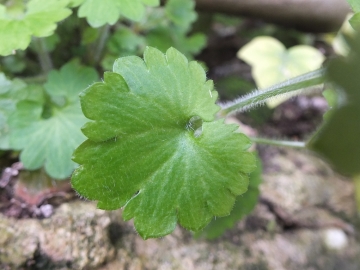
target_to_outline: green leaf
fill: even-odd
[[[354,37],[356,33],[355,29],[352,27],[349,21],[351,19],[352,15],[353,14],[348,14],[341,27],[332,41],[332,46],[336,54],[344,56],[346,56],[350,50],[347,39]]]
[[[337,100],[339,99],[341,95],[338,94],[336,90],[329,88],[323,91],[323,95],[325,98],[328,104],[329,108],[327,112],[323,115],[324,120],[326,120],[330,119],[331,116],[334,111],[338,106],[339,101]]]
[[[302,74],[319,68],[324,60],[324,56],[316,49],[310,46],[304,45],[295,46],[287,50],[284,45],[274,38],[270,37],[257,37],[238,51],[238,57],[252,66],[252,74],[256,83],[259,88],[265,88],[275,84],[289,79]],[[274,107],[278,105],[289,98],[289,96],[285,97],[281,97],[268,101],[267,103],[270,107]]]
[[[15,111],[17,102],[21,100],[32,100],[39,101],[43,100],[43,93],[38,87],[34,86],[28,86],[20,80],[16,79],[12,81],[7,80],[5,76],[0,73],[0,150],[10,150],[9,138],[9,134],[10,130],[8,123],[8,119],[11,114]]]
[[[158,6],[161,2],[158,0],[84,0],[80,7],[78,11],[78,16],[82,18],[85,17],[90,25],[93,27],[99,27],[105,24],[113,25],[118,21],[121,15],[125,16],[127,18],[132,20],[137,21],[141,20],[145,13],[145,5],[150,6]]]
[[[84,45],[90,44],[96,41],[99,37],[100,33],[100,29],[98,28],[86,27],[82,34],[81,40],[81,44]]]
[[[346,101],[335,109],[327,120],[319,130],[308,143],[309,148],[317,152],[327,160],[340,172],[347,175],[354,176],[360,173],[360,146],[359,142],[360,134],[360,87],[360,34],[356,39],[351,42],[351,50],[347,58],[338,58],[331,61],[328,68],[328,77],[340,90],[342,89],[346,96]]]
[[[31,40],[31,36],[40,37],[51,36],[56,28],[56,23],[71,15],[71,10],[67,8],[68,0],[30,0],[25,5],[23,1],[14,1],[15,4],[11,6],[0,5],[0,55],[8,55],[19,49],[25,50],[28,46]]]
[[[146,45],[146,41],[144,37],[134,32],[133,30],[126,27],[122,27],[115,32],[108,41],[107,44],[108,53],[106,54],[101,62],[102,67],[106,70],[111,70],[114,62],[117,58],[126,56],[135,55],[140,55],[143,51]]]
[[[191,25],[197,18],[197,14],[194,10],[195,6],[195,2],[192,0],[168,0],[165,7],[165,11],[168,18],[178,27],[184,32],[188,31]]]
[[[20,52],[20,51],[14,55],[10,55],[5,57],[3,57],[0,59],[1,63],[0,64],[1,68],[8,73],[12,74],[21,73],[26,67],[26,63],[24,57],[24,52]]]
[[[104,82],[94,84],[82,93],[81,98],[82,109],[86,117],[92,120],[84,126],[83,131],[88,138],[74,153],[74,161],[81,165],[72,175],[72,184],[79,194],[89,199],[98,201],[98,207],[102,209],[116,209],[124,206],[123,216],[126,221],[133,218],[136,229],[143,238],[158,237],[171,233],[178,222],[184,227],[191,230],[199,230],[206,226],[214,216],[224,216],[229,214],[237,196],[245,192],[248,185],[248,173],[254,169],[254,156],[246,151],[252,142],[244,135],[234,132],[238,126],[224,124],[222,120],[212,121],[219,108],[215,103],[218,94],[213,90],[213,81],[206,81],[205,72],[197,62],[190,62],[177,50],[170,48],[165,55],[156,49],[149,47],[144,52],[144,59],[132,56],[118,59],[114,65],[114,72],[105,73]]]
[[[349,22],[354,29],[360,29],[360,12],[359,12],[355,14],[354,14],[349,21]]]
[[[259,193],[260,195],[259,186],[262,181],[261,175],[262,171],[261,161],[257,157],[257,166],[256,170],[251,173],[249,179],[249,186],[247,192],[237,197],[233,208],[229,216],[224,217],[216,218],[211,221],[208,226],[204,228],[204,230],[197,233],[196,237],[200,236],[204,236],[208,239],[214,239],[221,236],[227,229],[233,228],[236,223],[252,212],[258,201]]]
[[[70,0],[69,5],[71,7],[76,7],[80,5],[85,1],[83,0]]]
[[[77,62],[71,62],[62,67],[60,71],[50,71],[47,83],[44,85],[47,92],[53,100],[58,101],[58,98],[62,98],[64,102],[48,103],[29,101],[22,101],[17,104],[16,112],[10,116],[9,122],[11,130],[10,139],[10,144],[13,149],[21,150],[20,159],[26,169],[33,170],[45,166],[46,172],[52,177],[58,179],[63,179],[69,176],[76,166],[71,160],[71,155],[74,150],[85,138],[79,128],[87,121],[81,112],[79,101],[77,97],[79,92],[98,79],[95,69],[80,66]]]
[[[159,27],[149,32],[146,38],[147,44],[150,46],[155,47],[163,52],[165,52],[169,47],[173,47],[177,49],[182,53],[188,58],[192,58],[192,55],[200,52],[202,48],[206,45],[206,36],[200,33],[196,33],[188,37],[184,33],[180,33],[176,31],[176,29],[171,28]]]
[[[119,29],[110,37],[107,47],[110,53],[117,54],[117,56],[124,56],[121,54],[124,54],[128,52],[132,54],[137,54],[141,46],[145,47],[144,43],[145,43],[144,37],[136,33],[130,29],[124,27]]]
[[[360,1],[358,0],[347,0],[351,7],[355,13],[360,12]]]
[[[8,139],[9,128],[7,123],[7,119],[10,114],[15,110],[15,102],[8,96],[10,92],[13,87],[13,85],[11,81],[7,80],[4,74],[0,73],[0,149],[3,150],[9,149],[9,137]]]

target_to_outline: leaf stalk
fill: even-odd
[[[295,141],[291,141],[277,140],[262,138],[254,137],[250,137],[251,141],[255,143],[261,144],[265,144],[275,146],[282,146],[286,147],[299,148],[301,149],[305,148],[306,144],[305,142]]]
[[[47,46],[45,42],[44,38],[34,38],[34,43],[37,49],[37,53],[40,64],[41,67],[43,72],[46,74],[53,69],[53,64],[49,53],[47,49]]]
[[[102,26],[100,30],[100,34],[98,39],[97,40],[95,45],[93,57],[92,62],[93,60],[93,64],[97,64],[100,60],[105,46],[106,40],[108,39],[110,32],[111,25],[107,24],[103,26]]]
[[[238,112],[242,112],[246,111],[263,104],[269,99],[282,95],[294,92],[309,87],[317,85],[324,83],[325,79],[325,69],[319,69],[296,77],[262,90],[256,90],[232,102],[221,104],[222,109],[218,114],[223,117],[234,114]]]

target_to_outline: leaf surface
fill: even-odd
[[[261,161],[257,157],[257,166],[256,170],[251,173],[249,179],[249,187],[247,192],[237,197],[233,208],[229,216],[222,217],[218,217],[213,219],[203,230],[196,234],[196,236],[204,236],[208,239],[214,239],[221,236],[227,229],[233,228],[236,223],[252,212],[258,201],[259,193],[260,195],[259,186],[262,181],[261,175],[262,171]]]
[[[118,59],[115,63],[113,72],[105,73],[104,82],[94,84],[82,93],[81,98],[82,109],[86,117],[92,120],[84,126],[83,131],[88,138],[74,153],[74,161],[81,165],[72,175],[72,185],[81,195],[89,199],[98,201],[98,207],[104,209],[116,209],[125,206],[123,216],[125,220],[133,218],[137,231],[143,238],[158,237],[171,233],[178,222],[184,227],[191,230],[200,230],[215,216],[228,215],[235,201],[236,196],[245,192],[248,184],[248,174],[254,167],[254,159],[252,154],[245,151],[250,145],[250,141],[244,134],[234,133],[237,125],[225,125],[222,120],[212,121],[219,108],[215,103],[218,94],[213,90],[213,81],[206,81],[205,72],[197,62],[190,62],[177,50],[170,48],[165,55],[156,49],[149,47],[144,52],[144,59],[132,56]]]
[[[137,21],[141,20],[145,12],[145,6],[158,6],[161,2],[158,0],[84,0],[81,5],[78,12],[78,17],[86,17],[89,24],[93,27],[99,27],[103,25],[108,24],[112,25],[116,23],[119,19],[121,15],[127,18],[132,20]]]
[[[18,49],[25,50],[28,46],[31,40],[31,36],[42,37],[50,36],[56,28],[56,23],[66,18],[71,14],[71,10],[67,8],[68,0],[31,0],[25,4],[21,1],[18,1],[9,7],[0,4],[0,55],[9,55],[13,53],[13,51]]]
[[[76,62],[71,62],[62,67],[60,71],[53,71],[49,73],[48,81],[45,85],[46,91],[53,100],[52,105],[43,102],[27,101],[22,101],[17,104],[16,112],[10,116],[9,122],[11,130],[10,141],[11,148],[21,150],[20,159],[26,169],[33,170],[45,166],[46,172],[52,177],[59,179],[63,179],[69,176],[76,166],[71,160],[72,152],[85,138],[80,129],[86,120],[81,111],[79,101],[77,97],[78,93],[92,83],[97,80],[97,76],[96,71],[91,68],[83,67]]]
[[[324,60],[324,56],[316,49],[312,47],[304,45],[295,46],[287,50],[284,45],[274,38],[270,37],[259,37],[255,38],[238,52],[238,57],[252,66],[252,74],[256,83],[259,88],[266,88],[277,83],[284,81],[302,74],[319,68]],[[279,97],[269,101],[266,103],[271,107],[275,107],[290,97]]]

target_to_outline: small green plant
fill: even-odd
[[[315,56],[317,61],[303,69],[303,61],[275,64],[278,74],[285,82],[266,81],[266,87],[227,103],[216,104],[218,95],[201,65],[190,59],[205,46],[205,35],[191,32],[191,24],[195,21],[194,2],[190,0],[169,0],[164,7],[154,7],[160,4],[158,0],[72,0],[31,0],[27,1],[9,0],[0,2],[0,54],[8,57],[1,60],[0,89],[0,149],[19,151],[21,161],[26,169],[48,174],[52,179],[65,180],[73,173],[71,182],[73,187],[82,197],[97,201],[99,208],[109,210],[123,208],[124,220],[134,219],[135,228],[143,238],[160,237],[172,232],[177,224],[193,231],[200,231],[209,238],[215,237],[251,211],[255,205],[259,192],[261,166],[255,154],[248,152],[251,142],[266,143],[283,146],[307,147],[319,153],[341,172],[351,176],[359,182],[360,169],[359,162],[360,113],[357,105],[359,101],[360,37],[349,42],[351,50],[348,57],[331,61],[328,67],[316,70],[323,58],[318,52],[308,48],[287,50],[279,43],[270,41],[284,58]],[[237,126],[223,123],[225,117],[263,104],[272,98],[324,83],[329,84],[335,97],[345,95],[346,101],[336,100],[323,125],[308,142],[286,142],[260,138],[249,138],[239,132]],[[266,59],[251,60],[243,50],[239,55],[254,66],[255,79],[259,85],[262,75],[257,73],[257,68],[265,63]],[[78,32],[82,33],[78,40],[71,38]],[[98,81],[98,71],[104,74],[102,81]],[[22,79],[12,78],[13,74],[20,74]],[[357,12],[357,2],[350,1]],[[75,7],[78,16],[70,14]],[[48,183],[50,177],[39,177]],[[33,61],[34,55],[38,57],[38,61]]]

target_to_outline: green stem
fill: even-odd
[[[47,49],[47,46],[44,39],[42,38],[34,38],[34,43],[37,49],[37,53],[40,64],[41,67],[44,73],[46,74],[51,70],[53,69],[53,64],[51,58]]]
[[[355,187],[355,195],[357,210],[359,214],[360,212],[360,174],[359,174],[355,176],[354,175],[353,179]]]
[[[105,24],[100,30],[100,34],[98,39],[95,45],[94,52],[92,59],[92,64],[96,64],[100,61],[103,51],[106,41],[107,40],[110,33],[110,28],[112,27],[108,24]]]
[[[254,143],[271,145],[274,146],[280,146],[296,148],[305,148],[306,143],[305,142],[287,141],[277,140],[261,138],[254,137],[250,137],[250,138]]]
[[[30,77],[21,77],[20,79],[23,81],[28,84],[37,83],[42,83],[46,81],[47,77],[45,74],[41,74],[36,76]]]
[[[324,77],[325,69],[319,69],[296,77],[262,90],[256,90],[232,102],[223,105],[222,109],[219,113],[220,116],[224,117],[224,116],[233,114],[237,112],[242,112],[261,105],[269,99],[277,96],[289,93],[303,89],[309,87],[321,84],[325,81],[325,75]]]

